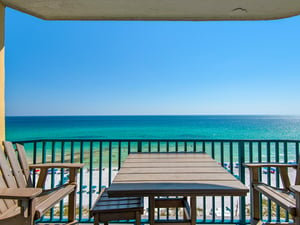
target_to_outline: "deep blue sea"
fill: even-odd
[[[294,116],[223,116],[208,115],[204,116],[43,116],[21,117],[6,117],[6,139],[13,141],[22,140],[72,138],[80,138],[131,139],[274,139],[291,140],[300,139],[300,116]]]

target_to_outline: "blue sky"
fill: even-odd
[[[7,8],[6,18],[6,115],[122,115],[185,114],[300,114],[300,72],[300,28],[300,17],[271,21],[172,22],[94,21],[45,21]]]

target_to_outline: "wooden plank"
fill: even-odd
[[[122,202],[119,204],[103,204],[100,202],[98,203],[97,203],[93,209],[93,211],[111,210],[124,209],[136,209],[141,207],[140,203],[139,202],[123,203]]]
[[[140,200],[140,198],[136,197],[116,197],[116,198],[105,196],[101,196],[101,201],[113,201],[128,200]]]
[[[277,200],[280,200],[280,198],[285,200],[285,202],[288,202],[288,207],[294,208],[295,206],[295,200],[294,196],[289,195],[289,194],[284,192],[278,191],[269,186],[265,186],[269,188],[269,190],[273,191],[273,195],[276,196]]]
[[[128,159],[132,159],[134,158],[141,159],[156,158],[154,159],[165,158],[169,159],[172,158],[179,158],[183,159],[188,158],[193,158],[198,157],[196,158],[201,158],[205,159],[206,158],[211,159],[211,157],[205,153],[184,152],[177,152],[179,153],[171,152],[161,153],[163,152],[159,153],[131,153],[128,157]]]
[[[198,163],[213,162],[211,159],[207,158],[203,159],[199,158],[163,158],[154,158],[148,157],[150,158],[144,158],[140,159],[140,158],[129,159],[128,158],[127,163],[133,163],[137,162],[142,163],[150,163],[154,162],[159,163],[166,163],[164,162],[171,163],[178,163],[176,162],[183,163],[188,163],[193,162]]]
[[[21,166],[25,177],[26,182],[28,187],[33,187],[33,186],[30,174],[29,165],[27,159],[27,157],[25,151],[24,146],[19,144],[16,144],[16,148],[17,150],[20,163]]]
[[[190,200],[191,214],[191,225],[196,225],[197,214],[196,203],[196,196],[191,196]]]
[[[1,220],[0,224],[5,225],[10,224],[15,225],[19,225],[20,223],[22,224],[19,220],[19,224],[11,223],[10,223],[9,219],[7,220],[5,219],[10,218],[14,218],[14,219],[19,215],[21,211],[19,206],[16,204],[12,207],[11,207],[0,215],[0,222]],[[24,221],[25,220],[21,221],[24,222]]]
[[[115,200],[105,200],[101,199],[101,200],[97,202],[96,207],[102,206],[106,206],[110,205],[111,206],[126,205],[128,206],[132,204],[135,205],[140,203],[140,199],[136,198],[135,200],[130,199],[132,200],[125,199],[119,200],[113,199]]]
[[[229,196],[233,195],[240,196],[245,196],[249,189],[239,182],[223,181],[219,181],[217,185],[215,181],[202,181],[200,182],[169,182],[153,183],[149,182],[137,183],[113,183],[108,190],[109,195],[113,197],[116,196],[147,196],[151,195],[158,196],[181,196],[185,195],[189,196],[193,195],[204,196],[202,195],[215,196],[223,196],[221,195]]]
[[[204,162],[200,164],[198,163],[182,163],[184,162],[171,163],[167,162],[163,163],[158,163],[154,162],[150,163],[126,163],[128,162],[124,163],[122,167],[127,168],[153,168],[151,167],[160,168],[178,168],[197,167],[213,167],[211,166],[219,167],[217,166],[221,167],[215,162]]]
[[[132,203],[130,204],[114,204],[116,205],[108,204],[107,205],[101,204],[103,205],[99,204],[95,204],[97,205],[93,208],[93,211],[105,211],[118,210],[122,210],[126,209],[129,210],[133,210],[137,209],[141,207],[139,203]]]
[[[243,185],[239,182],[224,181],[220,181],[217,185],[214,181],[203,181],[193,182],[161,182],[160,183],[154,182],[145,182],[141,183],[137,182],[127,183],[114,183],[109,187],[109,192],[112,197],[117,196],[146,196],[150,195],[163,196],[175,196],[188,195],[186,196],[195,195],[202,196],[206,195],[211,196],[235,196],[244,196],[249,192],[248,188]]]
[[[160,184],[165,185],[172,186],[170,187],[174,188],[174,185],[178,184],[179,189],[184,187],[185,186],[189,187],[193,186],[193,185],[198,187],[200,189],[201,185],[205,188],[207,187],[205,186],[214,185],[209,188],[216,187],[217,187],[225,189],[228,187],[238,187],[247,190],[249,189],[240,182],[238,180],[234,181],[229,180],[217,181],[217,182],[213,180],[204,180],[198,181],[165,181],[161,182],[151,181],[143,181],[143,183],[135,181],[127,182],[118,182],[114,181],[112,185],[115,184],[120,184],[124,185],[126,184],[131,185],[133,186],[137,184],[141,184],[145,183],[145,185],[155,185],[160,186]],[[110,192],[111,188],[109,188]]]
[[[156,174],[156,173],[134,174],[119,174],[119,175],[115,177],[114,182],[141,182],[146,181],[161,182],[172,181],[176,182],[185,181],[209,181],[211,180],[216,182],[214,183],[218,183],[218,181],[234,181],[234,177],[231,174],[224,172],[220,173],[216,173],[212,176],[211,174],[207,173],[197,173],[193,174],[187,173],[183,174],[179,173],[175,173],[171,174],[165,173]]]
[[[2,200],[1,198],[0,203],[0,212],[1,214],[5,212],[9,208],[14,205],[17,205],[11,200]],[[0,188],[7,188],[6,184],[5,183],[2,176],[0,176]],[[2,151],[1,148],[0,151]]]
[[[9,166],[5,156],[2,148],[0,144],[0,168],[2,175],[0,179],[0,187],[3,188],[12,187],[16,187],[16,185],[15,180],[14,180]],[[6,209],[5,208],[3,204],[4,204],[8,207],[6,208],[11,208],[15,206],[17,203],[16,201],[12,200],[0,200],[2,201],[1,206],[2,204],[2,210]]]
[[[184,199],[182,198],[156,198],[155,201],[155,208],[177,208],[186,206],[184,204]]]
[[[69,194],[69,203],[68,216],[68,220],[71,221],[75,221],[76,219],[76,191],[74,188],[74,191]],[[69,168],[69,183],[72,184],[77,183],[77,175],[78,169],[76,168]]]
[[[136,220],[135,224],[137,225],[141,225],[141,214],[143,214],[143,208],[141,212],[140,211],[136,211],[135,215],[136,213],[135,220]]]
[[[93,209],[93,211],[104,211],[121,210],[126,210],[130,211],[131,210],[135,210],[141,207],[139,203],[131,203],[130,205],[126,204],[117,204],[113,205],[109,204],[107,205],[103,205],[97,204]]]
[[[195,167],[191,167],[177,168],[179,167],[171,168],[157,168],[153,167],[147,168],[136,168],[128,167],[124,168],[122,167],[118,173],[119,174],[129,174],[136,173],[134,174],[145,173],[152,173],[150,174],[156,173],[160,174],[161,173],[166,173],[164,174],[171,173],[193,173],[191,174],[198,173],[220,173],[227,172],[225,169],[219,166],[217,167],[213,166],[211,167],[201,167],[203,168]]]
[[[260,197],[259,193],[254,187],[253,189],[253,185],[257,184],[259,179],[259,171],[258,167],[251,167],[250,170],[250,181],[252,185],[251,186],[250,198],[252,203],[250,207],[251,207],[251,220],[252,220],[251,224],[253,223],[257,223],[254,221],[260,221],[260,200],[259,202]]]
[[[289,190],[290,184],[289,176],[288,175],[288,171],[286,167],[280,167],[279,169],[282,182],[283,186],[286,190]]]
[[[0,215],[7,211],[9,208],[9,206],[8,208],[3,199],[0,200],[0,201]]]
[[[77,168],[79,169],[85,166],[84,165],[83,163],[45,163],[43,164],[33,164],[29,166],[31,169],[40,168]]]
[[[150,196],[149,199],[149,221],[150,225],[153,225],[155,221],[155,198],[154,196]]]
[[[54,192],[50,192],[46,194],[44,194],[36,198],[37,199],[36,206],[36,214],[39,219],[47,210],[51,208],[62,199],[76,189],[76,185],[67,185],[60,189],[59,189]]]
[[[48,173],[48,169],[46,168],[42,168],[40,172],[38,181],[36,187],[39,188],[43,188],[45,184],[47,175]]]
[[[109,220],[110,221],[125,220],[136,219],[136,212],[140,210],[133,210],[129,211],[123,210],[125,211],[118,210],[116,213],[116,211],[101,213],[97,213],[99,217],[99,221],[104,223],[104,225],[108,225]],[[141,215],[141,212],[140,213]]]
[[[271,187],[266,185],[258,185],[254,188],[264,195],[269,198],[277,204],[284,208],[294,215],[295,213],[296,202],[294,198],[289,197],[289,195],[275,190]]]
[[[11,167],[10,167],[2,149],[0,149],[0,168],[2,172],[2,175],[4,179],[7,186],[7,187],[12,188],[17,188],[17,185],[11,170]]]
[[[294,192],[296,192],[300,193],[300,185],[293,185],[289,188]]]
[[[294,217],[295,219],[294,220],[296,225],[300,225],[300,193],[297,191],[295,191],[296,208],[296,211]],[[298,188],[297,188],[293,190],[298,190],[299,187],[297,184]]]
[[[15,199],[31,199],[37,196],[41,193],[42,193],[42,189],[36,188],[0,188],[0,197],[4,198]]]
[[[14,148],[11,142],[4,142],[5,150],[5,152],[9,160],[15,180],[16,180],[17,186],[22,188],[27,187],[27,183],[25,182],[25,178],[19,162]]]

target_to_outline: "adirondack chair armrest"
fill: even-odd
[[[84,164],[82,163],[45,163],[41,164],[35,164],[29,165],[30,170],[31,169],[35,169],[40,168],[40,169],[45,168],[49,169],[54,168],[67,168],[65,169],[75,168],[79,169],[84,167]]]
[[[76,184],[77,170],[83,168],[85,164],[81,163],[44,163],[42,164],[34,164],[29,166],[30,169],[34,169],[38,168],[41,169],[40,174],[36,187],[38,188],[42,188],[44,185],[46,181],[47,173],[48,175],[48,170],[54,168],[69,169],[69,181],[66,183],[72,184]]]
[[[300,195],[300,185],[292,185],[290,186],[290,190],[291,190],[296,194]]]
[[[279,169],[279,173],[285,190],[289,190],[291,185],[290,180],[288,174],[288,168],[292,168],[297,169],[297,164],[277,163],[245,163],[244,166],[249,168],[250,172],[250,177],[251,181],[250,182],[255,185],[256,184],[260,182],[259,177],[259,168],[266,167],[276,167]]]
[[[295,169],[297,168],[297,164],[293,164],[281,163],[244,163],[243,165],[246,167],[250,168],[249,169],[253,168],[270,167],[286,167],[295,168]]]
[[[42,193],[42,189],[40,188],[0,188],[0,198],[5,199],[25,200],[32,199]]]

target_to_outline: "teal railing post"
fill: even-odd
[[[82,221],[83,209],[82,207],[83,203],[83,198],[82,194],[83,190],[82,185],[83,187],[83,171],[81,168],[80,172],[79,185],[79,193],[80,191],[79,198],[79,221]],[[80,155],[80,163],[84,163],[84,156],[83,141],[78,142],[80,143],[80,147],[79,151]]]
[[[109,171],[108,178],[108,186],[110,186],[112,182],[112,141],[110,141],[108,142],[109,158],[109,164],[108,173]]]
[[[243,165],[243,164],[245,161],[245,142],[243,141],[239,141],[238,143],[239,161],[239,171],[240,181],[245,184],[245,169]],[[240,198],[239,210],[240,214],[240,223],[241,225],[245,225],[246,223],[246,215],[245,204],[246,206],[245,197],[243,196],[241,197]]]
[[[142,152],[142,142],[140,141],[138,141],[138,145],[137,148],[138,146],[137,152]],[[151,146],[151,143],[150,144]]]

